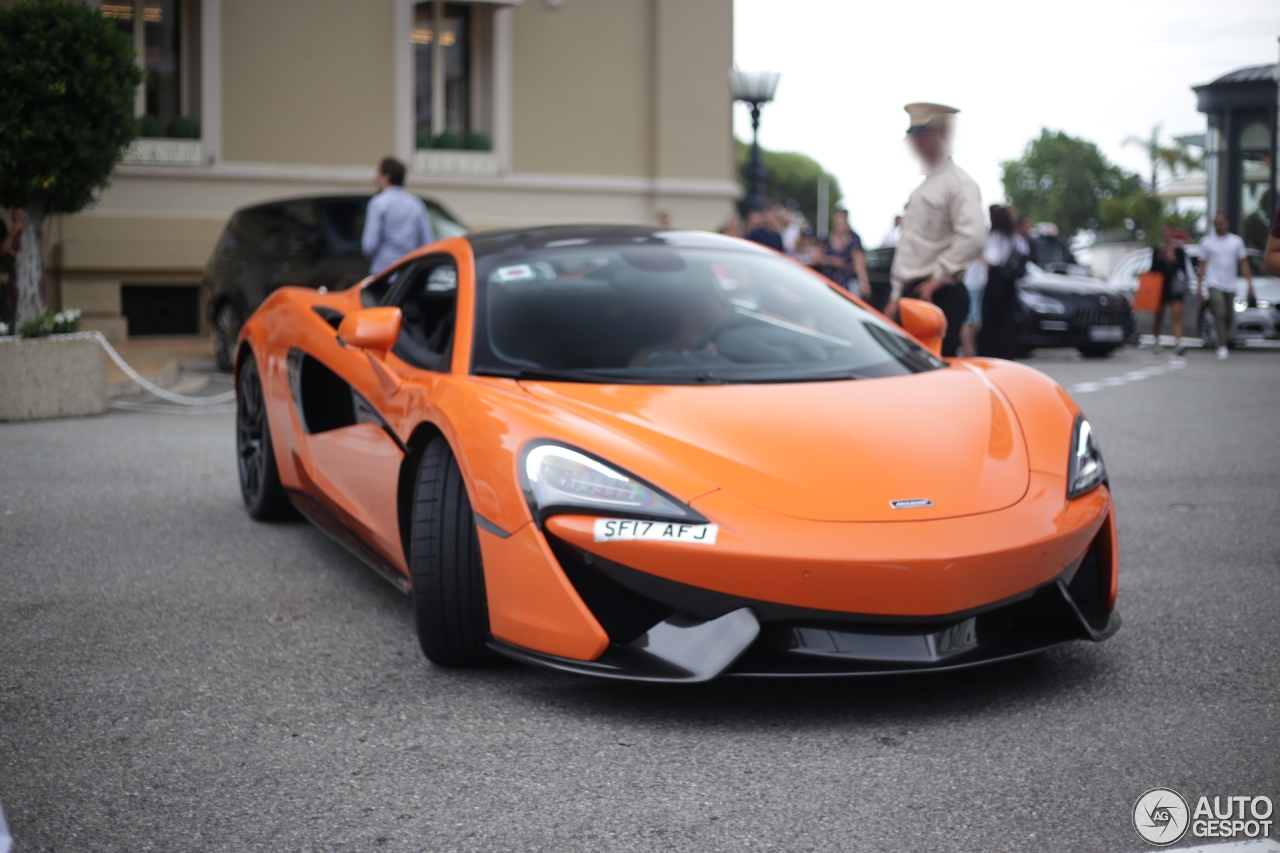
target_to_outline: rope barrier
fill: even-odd
[[[228,403],[235,400],[236,394],[234,390],[210,396],[188,396],[171,392],[152,383],[132,368],[112,346],[101,331],[86,331],[73,333],[48,336],[54,339],[72,340],[77,339],[92,339],[97,341],[112,360],[130,379],[149,393],[174,404],[185,406],[208,406]]]

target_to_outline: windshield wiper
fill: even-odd
[[[726,384],[772,384],[856,380],[869,378],[865,375],[850,371],[836,371],[827,373],[790,375],[770,376],[754,376],[743,378],[732,377],[720,380]]]

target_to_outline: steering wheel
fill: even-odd
[[[738,314],[734,314],[716,324],[703,335],[699,339],[691,349],[696,352],[702,350],[715,341],[723,334],[733,328],[740,326],[758,322],[755,318]]]

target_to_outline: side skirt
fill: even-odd
[[[340,518],[314,497],[304,492],[290,489],[286,492],[294,506],[305,518],[403,593],[408,594],[411,590],[411,582],[366,542]]]

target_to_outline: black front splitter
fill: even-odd
[[[741,608],[707,621],[680,614],[673,615],[626,645],[611,643],[597,660],[583,661],[550,655],[494,639],[488,645],[498,653],[524,663],[558,671],[622,681],[681,683],[705,682],[719,677],[798,678],[856,677],[944,672],[1015,660],[1079,640],[1105,641],[1119,629],[1122,620],[1115,611],[1089,618],[1075,602],[1064,579],[1043,586],[1029,598],[1004,608],[925,629],[907,622],[896,630],[879,623],[856,627],[843,623],[760,623],[752,608]]]

